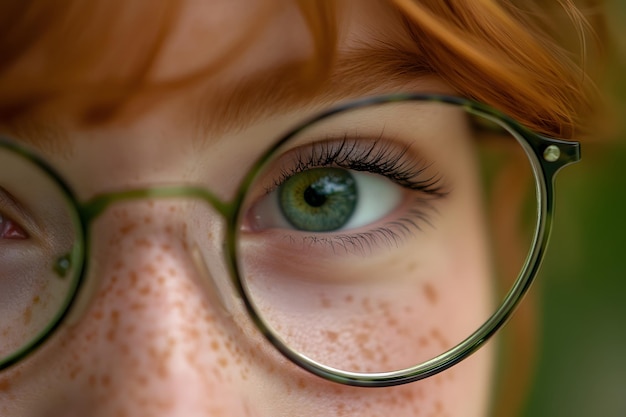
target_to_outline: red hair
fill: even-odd
[[[462,95],[495,106],[538,132],[568,138],[583,129],[585,117],[593,106],[594,88],[584,64],[595,61],[589,39],[597,39],[591,21],[596,22],[598,16],[586,16],[569,0],[560,0],[561,8],[538,5],[532,0],[505,1],[471,0],[451,2],[436,0],[390,0],[402,15],[413,46],[405,54],[423,54],[430,71],[445,80]],[[0,5],[0,122],[8,123],[32,115],[47,104],[60,105],[59,98],[79,99],[83,121],[94,124],[109,117],[130,97],[148,90],[168,90],[199,80],[217,70],[213,66],[175,80],[155,82],[150,80],[150,72],[167,35],[175,25],[180,7],[177,1],[125,2],[123,14],[117,4],[106,1],[57,0],[48,1],[3,1]],[[300,0],[298,4],[313,36],[316,53],[307,64],[297,70],[303,84],[310,87],[312,79],[323,79],[336,58],[336,33],[333,2]],[[223,66],[244,49],[252,34],[261,29],[273,7],[269,6],[253,27],[218,61]],[[141,21],[141,34],[136,34],[136,21]],[[602,32],[603,26],[596,23],[595,30]],[[557,38],[563,33],[572,34],[567,38]],[[559,22],[557,31],[550,22]],[[587,6],[584,10],[598,10]]]
[[[498,1],[494,0],[389,0],[401,18],[408,37],[398,54],[381,61],[381,56],[363,57],[356,65],[365,66],[396,65],[406,74],[432,73],[443,79],[461,95],[496,107],[537,132],[570,139],[585,132],[586,121],[597,101],[593,77],[604,32],[602,16],[583,13],[600,10],[597,0],[581,0],[577,7],[572,0],[545,2],[537,0]],[[164,0],[124,2],[124,11],[120,12],[120,3],[103,0],[3,0],[0,7],[0,125],[11,129],[44,113],[48,108],[77,113],[77,122],[93,125],[110,121],[124,112],[126,102],[146,92],[168,92],[192,84],[213,74],[243,52],[254,34],[262,30],[273,10],[271,4],[216,63],[175,79],[154,81],[151,72],[168,35],[176,25],[181,8],[180,2]],[[314,53],[307,62],[291,69],[295,93],[303,95],[332,78],[331,69],[338,60],[335,0],[296,0],[313,38]],[[504,385],[511,388],[496,411],[499,415],[512,415],[511,408],[516,409],[530,372],[526,367],[509,373]],[[519,341],[526,341],[533,320],[518,320],[514,331]],[[533,353],[528,345],[516,351],[518,363],[529,363]],[[142,23],[140,33],[135,29],[138,21]]]

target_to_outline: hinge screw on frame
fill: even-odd
[[[560,156],[561,152],[558,146],[554,145],[550,145],[544,150],[543,155],[543,157],[545,161],[550,162],[554,162],[558,160]]]

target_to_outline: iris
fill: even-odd
[[[280,186],[278,195],[280,210],[291,225],[300,230],[314,232],[326,232],[340,229],[350,220],[357,204],[358,194],[355,180],[348,170],[337,168],[314,168],[292,175]]]

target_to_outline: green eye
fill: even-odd
[[[356,207],[358,194],[355,180],[348,170],[336,168],[315,168],[298,173],[287,179],[280,187],[278,191],[279,206],[283,214],[290,224],[300,230],[315,232],[323,232],[332,231],[342,228],[352,216]]]

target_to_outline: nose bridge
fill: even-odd
[[[90,266],[86,280],[95,283],[93,293],[81,316],[75,319],[74,330],[97,342],[91,343],[89,353],[95,373],[93,395],[98,396],[107,391],[111,403],[133,415],[168,411],[164,415],[184,410],[196,416],[199,409],[217,405],[233,412],[224,415],[240,415],[241,395],[237,391],[238,383],[229,375],[240,375],[242,359],[237,347],[246,343],[230,315],[223,309],[218,287],[212,281],[224,279],[225,270],[221,245],[224,221],[207,205],[169,200],[128,201],[111,207],[93,224]],[[141,398],[159,398],[164,400],[147,403]]]
[[[226,299],[223,282],[216,286],[213,278],[225,276],[224,254],[222,248],[225,230],[225,218],[219,208],[204,198],[176,198],[169,192],[151,199],[146,191],[140,190],[122,194],[103,195],[92,200],[83,207],[83,217],[88,217],[86,224],[89,228],[86,276],[81,293],[74,307],[69,321],[78,320],[101,286],[105,285],[103,269],[110,269],[112,262],[116,265],[133,265],[140,270],[156,270],[158,263],[168,259],[172,264],[169,269],[185,269],[189,271],[188,279],[201,280],[201,284],[223,304]],[[163,269],[158,275],[159,281],[164,279]],[[176,193],[183,189],[178,187],[169,189]],[[142,199],[140,194],[147,194]]]

